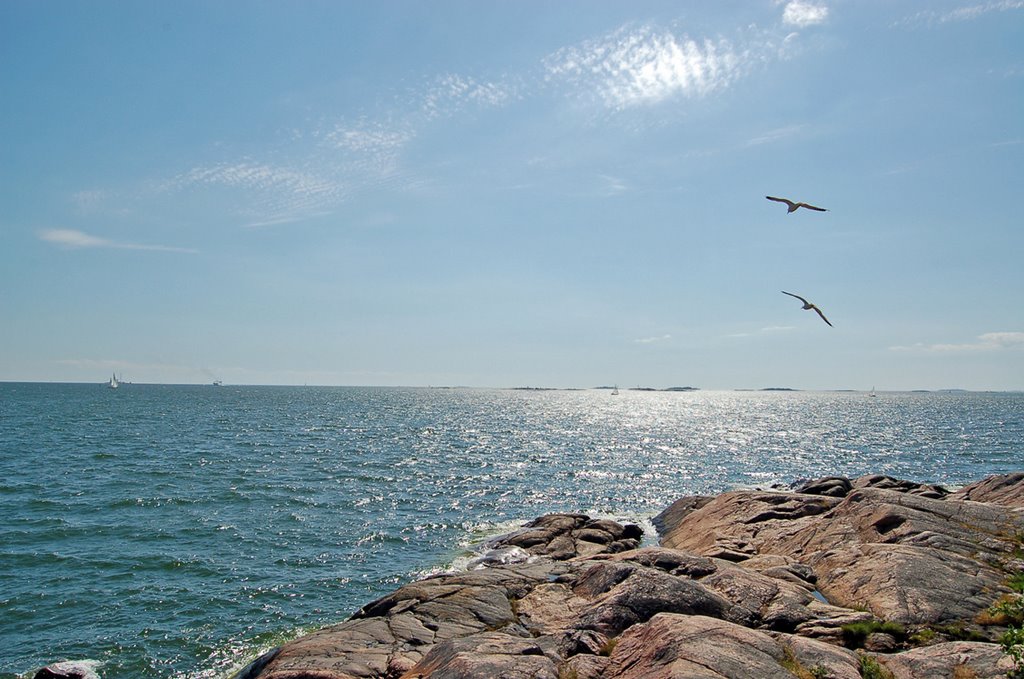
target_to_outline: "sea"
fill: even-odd
[[[265,650],[326,625],[342,621],[366,603],[425,575],[463,568],[490,538],[547,512],[570,511],[641,524],[655,545],[651,518],[681,496],[748,488],[788,487],[814,477],[876,473],[952,487],[1024,468],[1024,393],[733,391],[572,390],[124,385],[0,383],[0,678],[30,677],[41,665],[64,660],[84,662],[101,678],[225,679]]]

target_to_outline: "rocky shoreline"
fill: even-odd
[[[468,571],[431,577],[408,584],[357,611],[350,619],[275,648],[235,675],[235,679],[456,679],[463,678],[598,679],[738,678],[765,679],[949,678],[992,679],[1006,677],[1016,669],[998,641],[1010,622],[992,606],[1018,596],[1009,584],[1024,573],[1024,472],[988,478],[956,491],[879,476],[819,479],[791,491],[738,491],[681,498],[656,517],[661,546],[640,548],[641,528],[577,514],[548,514],[492,542],[491,551]]]

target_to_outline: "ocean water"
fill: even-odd
[[[103,679],[150,677],[213,679],[225,677],[260,652],[308,630],[344,619],[363,604],[423,574],[458,566],[480,541],[546,512],[571,510],[643,523],[681,495],[784,484],[824,475],[878,473],[953,486],[1024,468],[1024,393],[917,393],[767,392],[518,391],[514,390],[125,385],[117,391],[94,385],[0,383],[0,678],[12,679],[55,660],[89,660]]]

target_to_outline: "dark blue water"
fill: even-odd
[[[343,619],[363,604],[412,578],[457,564],[474,542],[543,513],[563,509],[642,522],[680,496],[836,474],[882,473],[953,486],[1024,467],[1024,393],[909,393],[723,392],[550,391],[125,385],[114,391],[99,385],[4,384],[0,390],[0,677],[11,678],[58,659],[93,660],[102,679],[149,677],[221,678],[255,654],[302,632]]]

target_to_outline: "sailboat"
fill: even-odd
[[[116,389],[121,385],[117,378],[113,373],[107,386],[111,389]]]
[[[868,395],[873,398],[877,396],[876,391],[874,385]]]
[[[619,391],[617,385],[615,385],[612,390],[611,393],[611,395],[618,395],[619,393]]]

